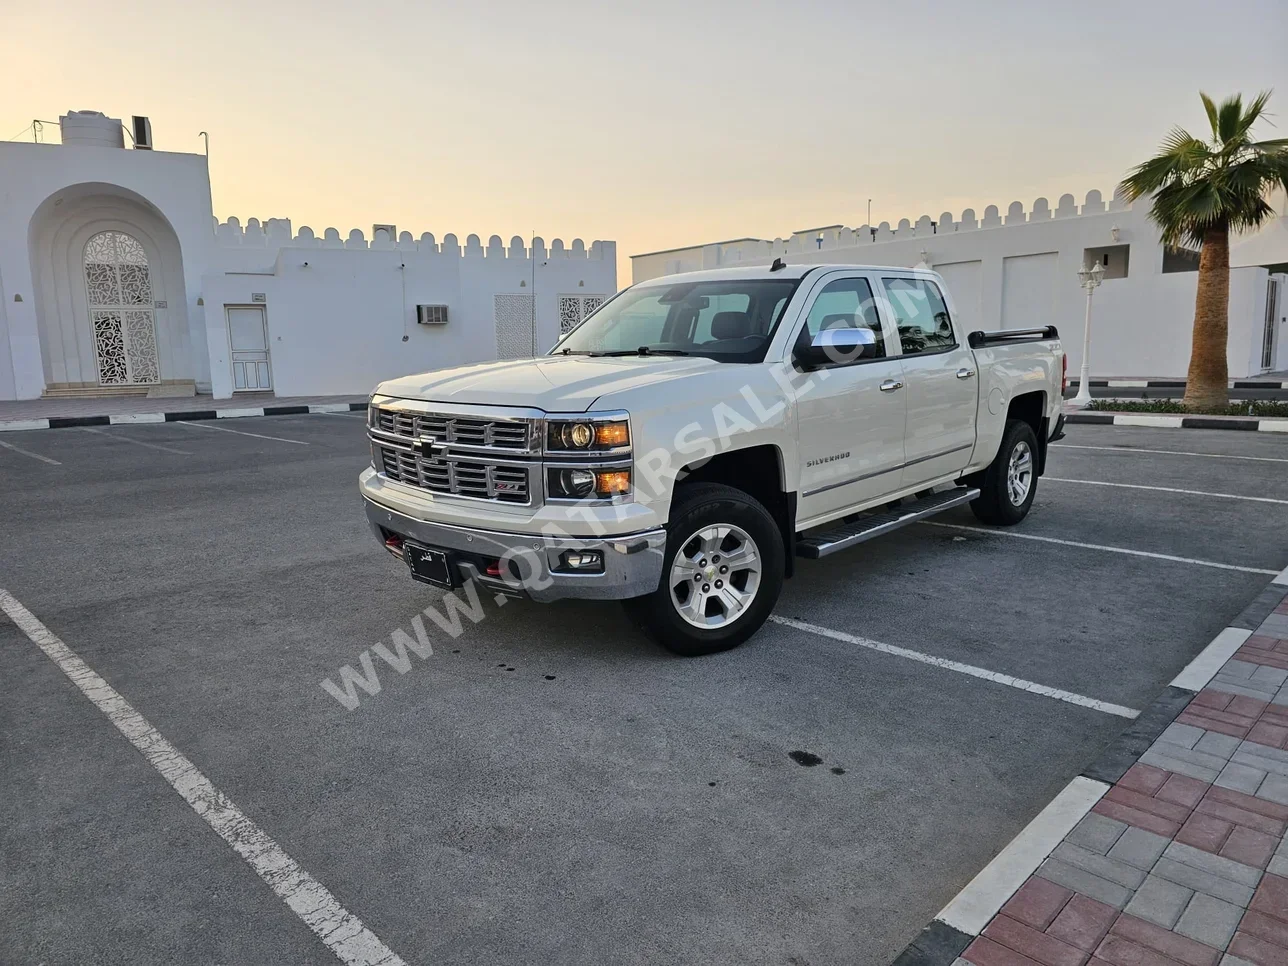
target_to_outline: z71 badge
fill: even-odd
[[[850,451],[839,453],[811,460],[806,463],[806,467],[808,468],[823,464],[830,462],[846,459],[850,457]]]

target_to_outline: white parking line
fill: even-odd
[[[1197,692],[1203,689],[1208,684],[1221,668],[1247,640],[1252,634],[1251,630],[1231,627],[1226,627],[1170,682],[1173,687],[1183,688]]]
[[[1252,461],[1261,461],[1281,463],[1288,463],[1288,458],[1278,458],[1254,456],[1163,450],[1142,448],[1082,445],[1062,443],[1052,443],[1051,448],[1071,449],[1153,454]]]
[[[810,623],[772,614],[768,619],[779,624],[862,647],[975,677],[1021,690],[1110,714],[1132,719],[1140,715],[1137,710],[1044,685],[970,665],[875,641]]]
[[[1241,566],[1140,550],[1087,543],[1018,532],[1011,530],[986,528],[924,520],[919,522],[923,525],[1055,544],[1169,561],[1226,570],[1269,575],[1277,575],[1279,571]]]
[[[1154,491],[1187,495],[1194,495],[1275,504],[1288,505],[1288,500],[1185,489],[1166,487],[1119,483],[1103,481],[1081,480],[1043,476],[1043,482],[1051,482],[1070,483]]]
[[[972,936],[979,934],[1007,901],[1102,797],[1110,787],[1104,783],[1078,775],[937,915],[937,919]]]
[[[246,432],[212,425],[208,425],[204,422],[177,421],[180,425],[229,433],[262,439],[308,446],[309,443],[297,440]]]
[[[62,465],[60,462],[50,458],[24,449],[0,440],[0,446],[20,454],[43,462],[55,466]]]
[[[200,816],[220,835],[340,960],[349,966],[406,966],[403,960],[385,945],[325,887],[305,871],[100,676],[8,592],[0,588],[0,609],[43,651]]]
[[[85,432],[103,436],[115,440],[122,441],[146,448],[178,455],[192,456],[190,452],[147,442],[124,436],[120,436],[91,427],[78,427]]]

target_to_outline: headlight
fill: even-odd
[[[547,470],[547,493],[549,497],[563,500],[606,499],[629,494],[631,489],[631,471],[624,467],[600,468],[559,468],[551,465]]]
[[[629,425],[627,419],[602,419],[566,420],[562,419],[550,420],[547,425],[547,450],[554,452],[585,452],[618,451],[630,446]]]

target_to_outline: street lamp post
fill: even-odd
[[[1092,401],[1089,379],[1089,362],[1092,304],[1093,291],[1102,281],[1104,274],[1103,267],[1098,260],[1093,267],[1080,269],[1077,274],[1080,282],[1086,293],[1086,310],[1084,326],[1079,391],[1073,401],[1074,405],[1085,406]]]

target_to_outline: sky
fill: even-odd
[[[1278,0],[1059,3],[988,0],[914,3],[661,0],[638,4],[544,0],[462,3],[335,0],[119,0],[115,2],[0,0],[0,139],[76,108],[150,117],[157,149],[198,152],[208,131],[214,209],[219,218],[287,217],[318,232],[391,223],[415,233],[512,236],[617,241],[620,285],[630,282],[629,254],[747,236],[771,238],[826,224],[862,225],[872,198],[872,223],[1009,203],[1101,189],[1106,197],[1131,165],[1147,158],[1173,124],[1204,130],[1198,90],[1217,96],[1277,87],[1269,136],[1288,136],[1288,3]]]

